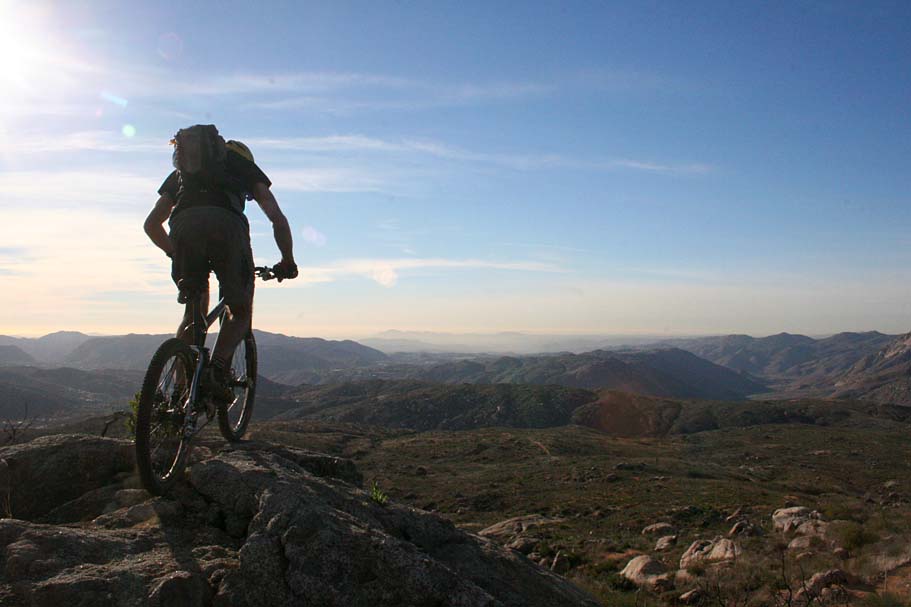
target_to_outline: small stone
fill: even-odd
[[[539,538],[528,536],[521,536],[506,546],[526,555],[527,554],[531,553],[540,542]]]
[[[642,535],[658,535],[662,534],[669,535],[674,533],[675,529],[671,524],[664,522],[660,522],[645,527],[641,532]]]
[[[669,549],[676,545],[677,541],[677,535],[666,535],[668,536],[663,536],[657,540],[655,547],[655,551],[664,551]]]

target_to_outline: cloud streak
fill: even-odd
[[[328,265],[301,268],[299,277],[304,284],[311,284],[332,282],[351,277],[367,278],[384,287],[392,287],[397,284],[402,273],[419,270],[443,271],[450,270],[485,270],[531,272],[565,272],[561,267],[547,263],[520,261],[496,261],[472,259],[420,258],[387,258],[367,259],[366,258],[341,260]]]
[[[660,174],[677,175],[699,175],[712,172],[716,167],[706,163],[662,163],[624,158],[581,158],[555,153],[538,153],[534,154],[478,152],[435,141],[404,138],[399,140],[377,138],[358,134],[315,137],[266,138],[248,138],[247,143],[256,149],[263,149],[283,152],[369,154],[411,154],[458,162],[494,165],[518,171],[530,171],[552,169],[603,171],[630,170]]]

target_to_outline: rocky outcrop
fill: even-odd
[[[134,468],[132,443],[128,441],[77,435],[53,435],[37,438],[31,442],[0,448],[0,495],[5,515],[22,519],[39,520],[72,500],[85,499],[87,494],[131,475]]]
[[[19,519],[0,519],[0,605],[37,607],[66,605],[102,607],[118,605],[243,607],[256,605],[393,606],[596,606],[592,598],[556,574],[535,565],[519,553],[455,528],[449,521],[429,513],[392,503],[378,504],[357,484],[359,476],[351,461],[262,443],[251,443],[239,449],[226,449],[191,466],[186,484],[177,487],[172,498],[147,499],[123,488],[107,493],[107,511],[92,520],[68,526],[41,524]],[[94,444],[99,459],[74,466],[69,472],[78,479],[91,466],[108,467],[122,445],[118,440]],[[38,466],[37,457],[64,457],[41,443],[21,445],[17,460]],[[84,437],[55,438],[58,449],[77,453]],[[67,495],[30,512],[50,512],[73,500]],[[81,488],[88,492],[104,489],[85,481]]]

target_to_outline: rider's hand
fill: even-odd
[[[295,262],[283,260],[273,266],[273,273],[280,283],[284,279],[292,279],[298,277],[298,268]]]

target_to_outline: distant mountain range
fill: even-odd
[[[606,388],[657,396],[672,396],[682,398],[739,399],[768,390],[764,384],[748,376],[709,362],[681,349],[670,348],[644,351],[607,351],[599,350],[582,354],[567,354],[479,359],[449,362],[416,371],[412,377],[426,381],[445,383],[483,383],[554,384],[570,387],[594,389]]]
[[[60,366],[88,370],[110,369],[131,370],[145,370],[152,355],[158,346],[172,335],[164,334],[136,334],[96,337],[74,332],[59,332],[35,339],[0,336],[0,366],[41,364],[47,366]],[[379,351],[351,341],[331,341],[318,338],[301,338],[255,330],[261,374],[278,381],[298,383],[312,379],[315,373],[371,365],[386,360],[387,356]]]
[[[845,332],[821,339],[786,333],[760,338],[743,335],[667,340],[659,345],[673,346],[686,350],[717,364],[761,378],[771,386],[773,392],[780,396],[794,397],[807,396],[836,396],[841,390],[836,386],[845,381],[842,376],[851,371],[855,376],[849,383],[856,384],[859,380],[858,373],[868,372],[867,366],[853,370],[859,363],[891,347],[898,337],[873,331],[860,333]]]
[[[476,353],[524,355],[533,354],[567,352],[579,353],[616,346],[643,345],[656,342],[664,338],[660,336],[624,335],[575,335],[535,334],[516,332],[454,334],[441,332],[388,330],[377,335],[357,340],[362,344],[370,346],[389,354],[422,352],[435,353],[456,353],[467,354]]]
[[[0,346],[14,346],[26,353],[37,362],[52,364],[62,363],[68,354],[85,341],[90,340],[91,336],[79,332],[67,331],[60,331],[37,338],[21,338],[6,336],[0,336]]]

